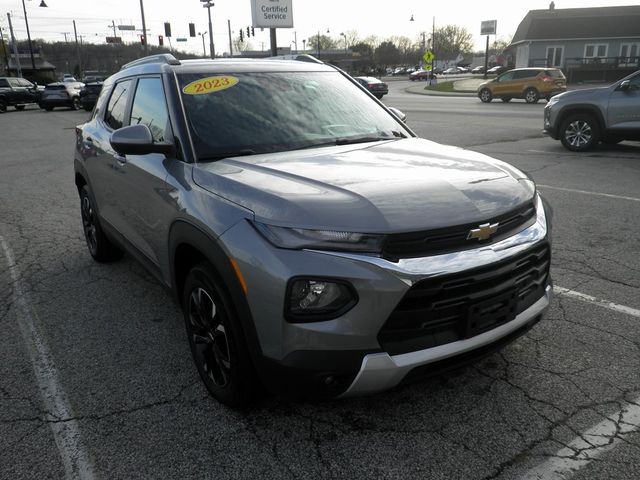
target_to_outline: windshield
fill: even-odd
[[[231,156],[291,150],[327,145],[335,145],[402,138],[410,136],[409,132],[392,116],[338,72],[271,72],[265,73],[213,74],[179,74],[179,83],[198,160],[205,161]]]

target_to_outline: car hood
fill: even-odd
[[[567,91],[555,96],[556,101],[560,101],[569,100],[574,101],[583,98],[587,98],[591,100],[596,99],[598,94],[603,94],[607,91],[612,89],[609,85],[604,87],[587,88],[575,90]]]
[[[483,221],[506,212],[532,199],[535,189],[532,182],[521,172],[507,164],[478,153],[415,138],[347,146],[331,147],[230,158],[211,163],[197,164],[193,170],[193,181],[201,187],[253,211],[257,221],[275,225],[376,233],[385,233],[421,230]]]

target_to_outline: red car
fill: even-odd
[[[414,72],[410,74],[409,79],[412,81],[419,81],[423,80],[427,81],[435,78],[435,74],[431,73],[433,72],[423,70],[419,70]]]
[[[359,82],[362,86],[371,92],[376,98],[380,99],[388,93],[388,85],[380,80],[374,77],[354,77],[355,80]]]

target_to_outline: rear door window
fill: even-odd
[[[129,79],[116,84],[110,97],[105,116],[105,123],[114,130],[121,128],[125,125],[125,119],[126,109],[133,85],[133,81]]]

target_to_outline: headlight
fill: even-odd
[[[554,95],[556,96],[552,96],[547,103],[546,106],[550,106],[556,103],[560,100],[558,95]]]
[[[276,247],[288,249],[312,249],[357,252],[381,254],[382,246],[384,239],[383,235],[327,230],[316,230],[281,227],[256,222],[252,222],[255,228],[271,243]]]
[[[352,286],[344,281],[315,278],[294,278],[288,283],[285,305],[285,316],[288,321],[296,323],[305,322],[313,322],[330,320],[342,315],[352,308],[357,302],[357,296]]]

